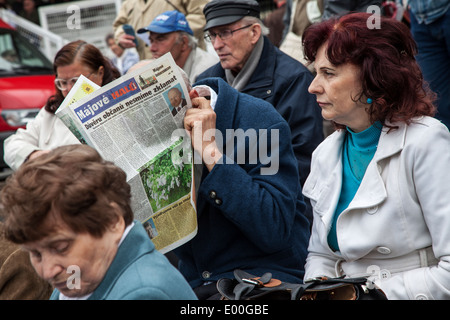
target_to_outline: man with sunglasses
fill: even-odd
[[[213,0],[205,6],[203,11],[206,19],[205,32],[205,40],[210,41],[221,61],[197,77],[197,81],[211,77],[219,77],[223,79],[240,92],[246,93],[270,102],[289,124],[294,152],[297,157],[301,186],[310,172],[311,153],[323,139],[323,131],[322,118],[315,97],[308,93],[308,87],[314,77],[306,67],[282,52],[272,44],[267,37],[268,30],[260,20],[260,8],[258,2],[251,0]],[[308,218],[312,218],[309,202],[306,214]]]

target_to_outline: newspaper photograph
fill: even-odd
[[[136,219],[142,222],[150,237],[158,250],[165,253],[190,240],[197,233],[197,223],[195,203],[192,152],[190,140],[183,128],[183,119],[187,108],[191,107],[189,93],[180,71],[169,53],[100,88],[84,76],[80,77],[58,110],[56,114],[82,143],[92,146],[107,160],[112,161],[126,172],[132,193],[132,206]]]

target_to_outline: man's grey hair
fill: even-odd
[[[196,49],[196,48],[198,44],[198,40],[193,36],[188,33],[183,31],[179,31],[179,34],[177,39],[177,43],[181,42],[182,41],[182,37],[187,37],[188,39],[188,45],[192,50]]]
[[[254,24],[259,24],[261,27],[263,37],[268,35],[270,31],[268,27],[265,26],[261,19],[251,16],[247,16],[241,19],[243,25]]]

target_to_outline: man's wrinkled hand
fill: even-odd
[[[192,98],[192,108],[188,109],[185,115],[184,122],[184,127],[191,138],[193,149],[201,155],[203,162],[207,167],[210,172],[214,166],[222,156],[222,154],[216,144],[216,114],[210,105],[209,101],[202,97]]]

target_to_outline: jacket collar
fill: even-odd
[[[404,148],[407,128],[407,125],[404,123],[397,123],[398,129],[388,132],[389,128],[385,126],[381,134],[377,150],[374,156],[375,161],[378,162],[386,158],[390,157],[399,152]]]
[[[262,53],[258,64],[252,76],[249,81],[245,87],[242,91],[247,91],[247,90],[261,87],[270,86],[273,82],[273,76],[275,72],[276,62],[276,51],[275,47],[271,44],[269,39],[264,35],[264,44]]]
[[[390,157],[404,149],[407,125],[403,123],[397,124],[398,129],[388,132],[388,127],[384,126],[381,133],[378,145],[377,150],[374,156],[374,162],[379,162],[384,159]],[[318,164],[321,168],[334,168],[341,162],[342,152],[342,148],[346,131],[344,130],[338,130],[329,136],[320,146],[320,154],[327,155],[318,159],[317,158]]]
[[[331,135],[319,146],[321,157],[316,159],[315,164],[304,186],[303,193],[305,196],[317,202],[315,206],[315,211],[321,216],[325,223],[329,223],[334,213],[329,210],[336,207],[340,194],[342,179],[342,147],[346,131],[344,130],[338,130]],[[384,127],[379,140],[378,147],[373,159],[367,168],[365,175],[355,196],[348,209],[372,207],[377,205],[386,199],[387,193],[381,176],[382,168],[380,161],[396,154],[404,148],[407,127],[405,123],[397,124],[399,128],[388,133],[388,128]]]
[[[384,182],[381,175],[382,175],[383,166],[380,164],[381,160],[391,157],[403,150],[405,143],[407,125],[404,123],[398,123],[398,129],[388,132],[389,128],[384,127],[378,143],[378,147],[373,159],[369,164],[364,177],[353,200],[347,209],[364,208],[375,207],[385,200],[387,197],[387,193]]]
[[[89,298],[89,300],[103,300],[108,296],[120,274],[138,258],[155,250],[153,243],[149,241],[149,237],[140,221],[135,220],[134,225],[120,245],[116,255],[105,276],[100,284]]]
[[[275,46],[273,46],[268,38],[264,36],[264,44],[260,59],[256,67],[256,68],[246,86],[240,91],[245,92],[251,89],[262,87],[269,86],[273,83],[273,76],[275,71],[276,63],[276,51]],[[211,73],[221,78],[226,81],[225,71],[219,62],[211,68]]]

